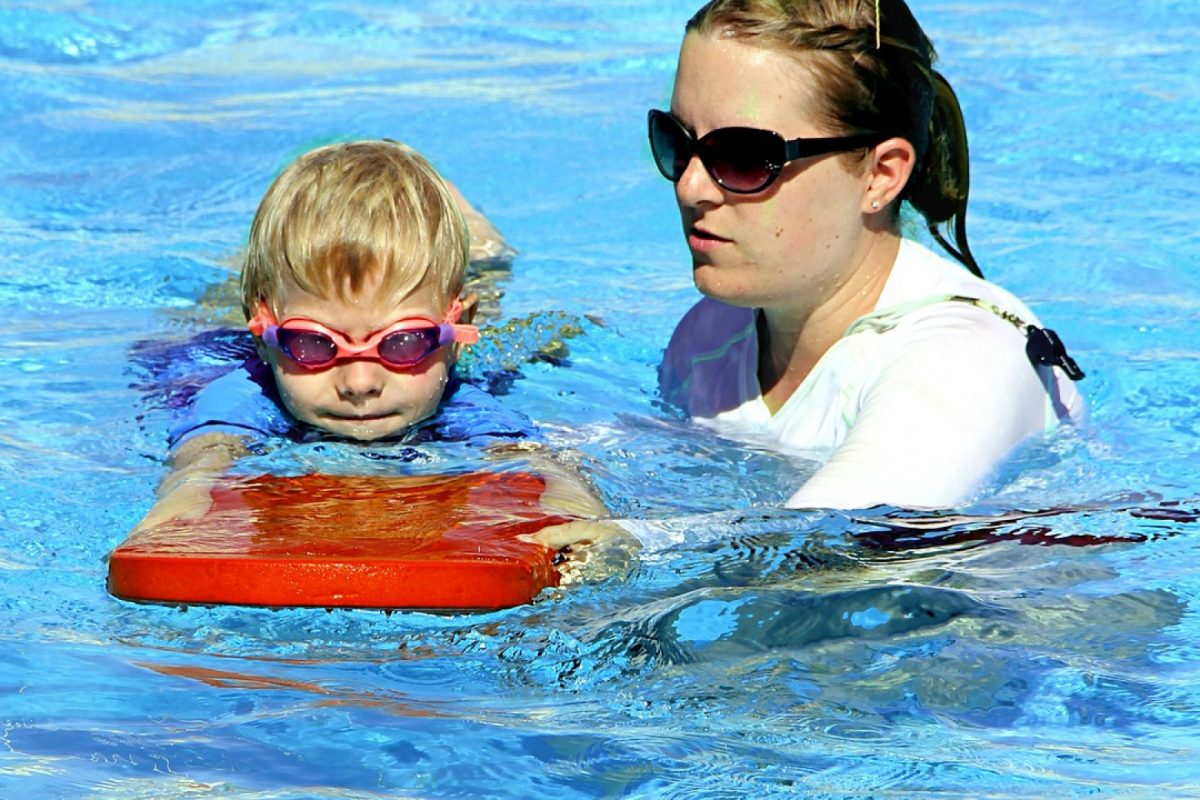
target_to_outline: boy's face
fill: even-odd
[[[324,369],[306,369],[272,347],[259,347],[264,359],[271,365],[283,403],[296,419],[346,438],[368,441],[391,436],[434,414],[446,386],[457,348],[450,346],[439,349],[422,362],[410,368],[396,369],[376,360],[361,358],[343,359]],[[421,316],[440,322],[446,310],[436,303],[432,290],[423,283],[398,303],[380,298],[378,278],[371,278],[362,286],[362,291],[348,301],[319,297],[293,286],[285,286],[280,301],[278,318],[304,317],[345,335],[352,342],[356,343],[402,319]]]

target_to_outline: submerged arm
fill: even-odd
[[[211,490],[215,482],[235,460],[247,452],[246,440],[242,437],[224,433],[213,432],[192,437],[179,444],[171,453],[168,462],[171,470],[158,486],[156,501],[134,530],[148,529],[172,520],[198,518],[208,511],[212,503]]]
[[[469,259],[472,263],[512,258],[515,252],[492,222],[469,202],[453,183],[447,181],[447,185],[465,219],[469,229],[471,242]]]

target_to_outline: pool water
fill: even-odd
[[[812,466],[701,435],[655,401],[655,365],[674,323],[696,297],[669,186],[656,174],[643,141],[644,110],[667,102],[679,33],[697,0],[309,3],[196,0],[192,3],[14,2],[0,5],[0,698],[0,796],[28,798],[724,797],[1200,797],[1200,548],[1197,535],[1200,413],[1200,236],[1198,5],[1190,0],[1072,3],[912,0],[960,96],[973,137],[972,245],[987,274],[1024,298],[1063,337],[1086,372],[1087,424],[1021,448],[955,522],[932,532],[908,528],[900,512],[783,512],[777,505]],[[106,595],[104,558],[151,504],[165,457],[166,403],[148,391],[138,343],[183,341],[230,320],[228,284],[255,205],[275,172],[315,143],[367,136],[398,137],[424,153],[494,220],[520,254],[489,277],[492,331],[468,368],[475,379],[503,376],[504,403],[539,420],[551,441],[572,453],[617,515],[644,520],[673,545],[645,552],[613,578],[548,592],[525,608],[466,615],[139,606]],[[357,455],[314,452],[314,464]]]

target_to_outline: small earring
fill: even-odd
[[[870,205],[873,210],[877,210],[879,207],[879,202],[876,200],[872,200]]]

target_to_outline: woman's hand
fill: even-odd
[[[596,580],[628,572],[640,544],[634,537],[614,522],[606,520],[576,520],[547,527],[535,533],[523,536],[523,539],[544,545],[556,553],[556,564],[563,585],[583,580]]]

